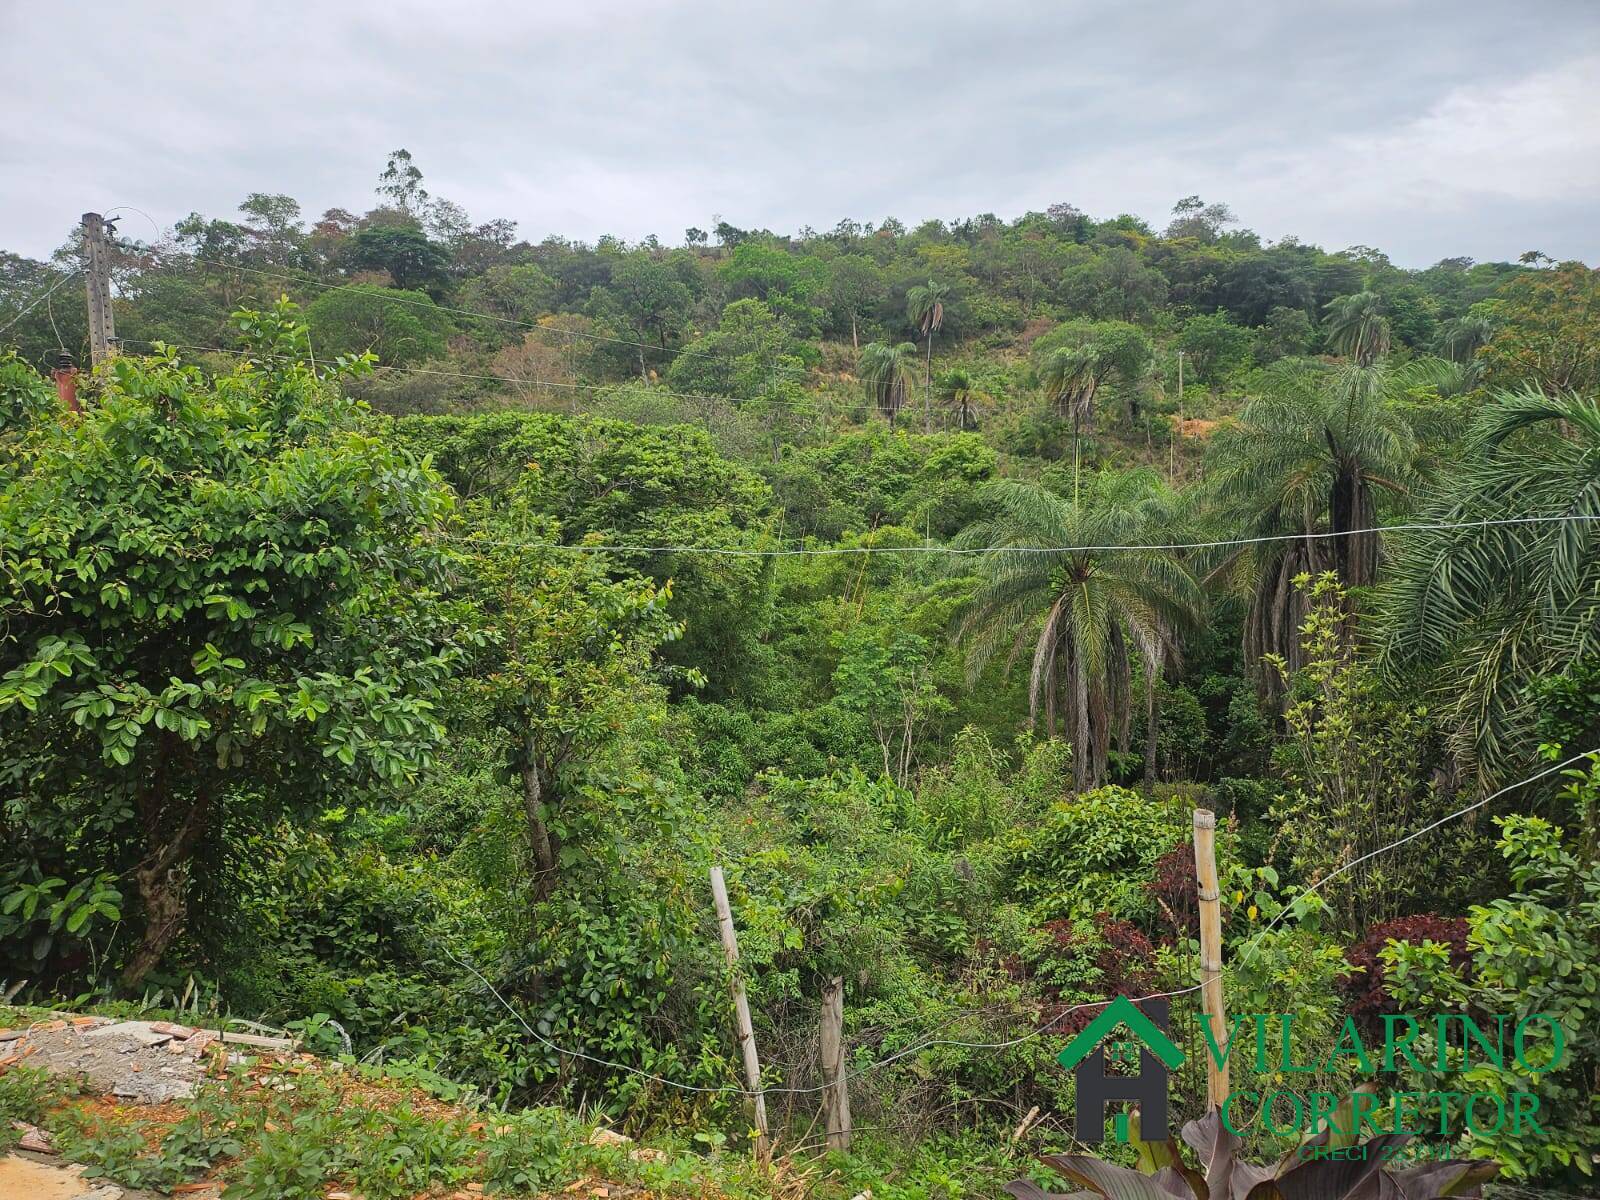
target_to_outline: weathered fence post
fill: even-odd
[[[852,1127],[849,1103],[843,1030],[843,1004],[844,982],[842,977],[833,977],[822,989],[820,1037],[820,1060],[825,1085],[823,1110],[827,1144],[830,1149],[849,1149]]]
[[[1200,924],[1202,998],[1213,1041],[1223,1059],[1221,1066],[1207,1050],[1208,1100],[1210,1107],[1220,1109],[1229,1095],[1228,1045],[1222,982],[1222,940],[1219,885],[1215,853],[1215,815],[1210,810],[1196,809],[1193,818],[1193,828]]]
[[[738,968],[738,951],[736,934],[722,868],[711,867],[710,878],[717,912],[722,943],[729,971],[734,1002],[738,1037],[743,1060],[746,1083],[753,1100],[755,1125],[758,1132],[757,1153],[764,1159],[770,1153],[770,1136],[764,1094],[761,1088],[760,1068],[745,985]]]

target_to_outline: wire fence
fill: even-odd
[[[1334,869],[1297,895],[1251,939],[1239,960],[1224,965],[1224,975],[1245,970],[1252,963],[1265,938],[1289,916],[1303,912],[1303,901],[1358,865],[1403,846],[1506,795],[1547,778],[1588,759],[1600,765],[1600,746],[1567,758],[1512,783]],[[445,948],[441,948],[447,957],[478,980],[500,1006],[504,1008],[535,1041],[557,1054],[627,1074],[680,1092],[713,1095],[816,1095],[829,1088],[829,1083],[800,1087],[778,1085],[756,1089],[741,1085],[697,1085],[674,1080],[634,1066],[560,1045],[537,1031],[475,965]],[[926,1051],[938,1047],[996,1051],[1011,1049],[1047,1035],[1075,1012],[1102,1008],[1108,1001],[1094,1001],[1068,1006],[1042,1025],[1016,1037],[992,1041],[971,1041],[931,1036],[846,1073],[846,1081],[855,1080]],[[1188,995],[1201,991],[1202,983],[1130,997],[1134,1003]],[[959,1014],[945,1022],[945,1026],[972,1014]]]

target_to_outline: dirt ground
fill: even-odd
[[[209,1067],[206,1049],[217,1041],[217,1033],[163,1022],[121,1021],[97,1017],[63,1017],[16,1029],[0,1029],[0,1068],[21,1064],[75,1080],[89,1092],[141,1105],[159,1105],[190,1097]],[[50,1155],[21,1148],[0,1160],[0,1200],[157,1200],[156,1194],[83,1178],[81,1168]],[[202,1200],[217,1194],[215,1189],[194,1193],[192,1200]]]
[[[82,1178],[81,1167],[41,1155],[18,1152],[0,1159],[0,1200],[164,1200],[154,1193],[124,1189],[115,1185]],[[206,1200],[206,1195],[197,1193],[189,1200]]]

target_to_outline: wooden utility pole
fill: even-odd
[[[1196,808],[1193,818],[1193,831],[1200,919],[1201,973],[1202,997],[1213,1043],[1219,1048],[1224,1062],[1219,1067],[1209,1050],[1207,1056],[1208,1084],[1208,1100],[1210,1108],[1221,1109],[1229,1094],[1227,1028],[1224,1006],[1222,974],[1222,941],[1219,886],[1215,852],[1215,814],[1210,811]]]
[[[738,1034],[747,1087],[753,1099],[755,1123],[758,1132],[757,1152],[764,1160],[770,1152],[770,1137],[764,1094],[761,1088],[760,1067],[745,985],[738,968],[738,951],[736,934],[722,868],[711,867],[710,877],[718,918],[722,944],[730,974]]]
[[[106,238],[106,224],[100,213],[84,213],[82,217],[84,266],[88,306],[88,321],[92,365],[97,366],[113,353],[116,335],[111,301],[109,248]]]
[[[845,1043],[843,1033],[843,1004],[844,982],[842,977],[833,977],[823,988],[821,1005],[820,1052],[821,1067],[825,1083],[823,1111],[827,1145],[831,1149],[847,1150],[850,1146],[852,1129],[845,1058]]]

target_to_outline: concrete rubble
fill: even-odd
[[[0,1031],[0,1067],[19,1063],[76,1080],[90,1090],[142,1104],[158,1104],[191,1097],[207,1070],[206,1049],[218,1040],[218,1033],[159,1021],[120,1021],[99,1017],[76,1017],[47,1021],[25,1029]]]

